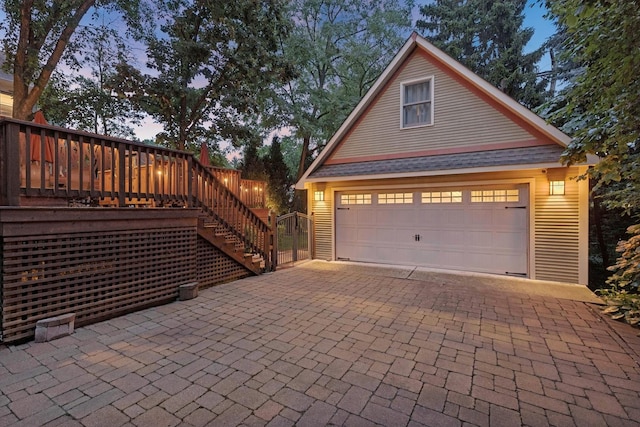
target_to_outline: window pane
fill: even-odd
[[[406,106],[404,108],[404,125],[427,124],[430,122],[430,103],[423,103]]]
[[[426,81],[424,82],[405,86],[404,103],[406,104],[424,101],[429,100],[430,96],[429,92],[430,86],[430,81]]]
[[[349,195],[341,195],[340,198],[341,204],[346,205],[369,204],[371,204],[371,194],[353,194]]]
[[[475,203],[478,202],[519,202],[519,189],[514,189],[512,190],[494,190],[472,191],[471,194],[471,201]]]
[[[388,193],[384,194],[378,194],[378,204],[409,204],[413,203],[413,193]]]
[[[445,192],[423,192],[421,195],[421,202],[427,204],[450,203],[462,203],[462,191],[449,191]]]

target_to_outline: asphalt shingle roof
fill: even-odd
[[[434,171],[516,165],[558,163],[561,155],[564,150],[562,146],[554,144],[541,146],[454,154],[395,159],[328,165],[323,165],[312,173],[308,178],[327,178],[368,175],[404,173]]]

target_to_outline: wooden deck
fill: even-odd
[[[263,215],[266,189],[257,182],[241,180],[237,171],[226,171],[205,167],[189,153],[55,127],[10,119],[0,119],[0,247],[2,262],[0,341],[8,342],[31,337],[36,320],[75,311],[80,324],[175,299],[180,285],[193,282],[209,286],[274,269],[273,234]],[[230,178],[236,179],[238,187],[253,191],[234,191]]]

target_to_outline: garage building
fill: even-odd
[[[582,284],[588,282],[588,181],[578,179],[594,161],[568,167],[559,160],[570,138],[414,33],[296,185],[308,191],[308,211],[313,214],[315,226],[315,259],[360,261],[487,273]]]

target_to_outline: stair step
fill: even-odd
[[[260,274],[264,269],[265,262],[262,258],[251,253],[245,253],[246,248],[244,240],[240,238],[232,231],[234,226],[233,224],[225,225],[208,215],[199,215],[198,222],[199,234],[213,245],[217,247],[237,262],[244,265],[245,268],[252,271],[256,274]],[[241,231],[241,223],[236,227]]]

